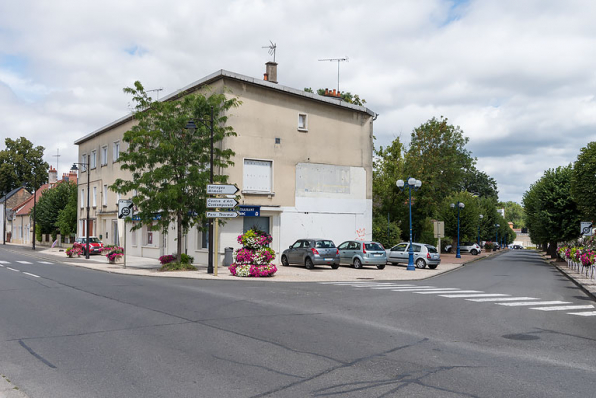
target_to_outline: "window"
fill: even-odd
[[[107,146],[103,146],[101,149],[101,165],[103,166],[107,165],[107,160],[108,148]]]
[[[83,189],[81,189],[81,208],[84,208],[85,206],[85,190]]]
[[[158,241],[158,232],[151,229],[153,224],[149,224],[144,227],[143,226],[144,240],[144,245],[147,246],[156,246],[156,245]]]
[[[203,224],[201,230],[197,226],[197,234],[198,240],[197,245],[198,249],[208,249],[209,247],[209,225],[210,224],[207,223]]]
[[[103,185],[103,193],[102,204],[103,206],[107,206],[108,188],[108,186],[107,185]]]
[[[90,163],[90,167],[91,169],[95,169],[96,167],[96,152],[95,150],[91,152]]]
[[[299,114],[298,117],[298,130],[303,131],[307,131],[308,129],[307,119],[307,115],[305,114]]]
[[[131,241],[132,246],[137,246],[137,230],[132,230],[131,233]],[[134,227],[134,224],[133,225]]]
[[[272,194],[272,161],[245,159],[244,164],[243,192],[251,193],[259,193]]]
[[[95,209],[96,205],[97,201],[96,202],[97,191],[97,187],[94,186],[93,189],[93,200],[92,205]]]
[[[87,165],[87,155],[85,154],[83,154],[81,158],[81,171],[84,172],[86,171]]]
[[[119,159],[120,145],[119,141],[113,143],[113,162],[115,162]]]
[[[257,229],[267,233],[268,235],[270,232],[270,217],[261,217],[244,216],[243,219],[243,233],[244,233],[251,229]]]

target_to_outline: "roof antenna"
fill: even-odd
[[[156,89],[146,90],[146,92],[156,92],[157,98],[156,100],[159,100],[159,92],[163,90],[163,88],[158,88]]]
[[[270,50],[267,52],[271,55],[273,55],[273,62],[275,62],[276,50],[276,43],[273,43],[270,39],[270,45],[268,46],[264,46],[261,48],[267,48]]]
[[[349,62],[349,58],[346,56],[343,58],[337,58],[321,59],[317,60],[320,61],[328,61],[332,62],[335,61],[337,62],[338,70],[338,81],[337,90],[338,94],[340,93],[339,84],[339,74],[340,62]]]
[[[57,153],[56,155],[52,155],[52,157],[56,157],[57,158],[56,161],[57,162],[56,165],[56,170],[58,173],[58,164],[59,158],[61,155],[59,153],[59,148],[57,148]]]

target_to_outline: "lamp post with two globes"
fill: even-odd
[[[457,206],[458,210],[457,221],[457,247],[456,258],[461,258],[460,249],[460,209],[464,208],[466,205],[462,202],[457,201],[457,204],[452,203],[449,207],[454,208]]]
[[[407,186],[409,190],[409,224],[410,228],[409,235],[409,259],[408,263],[407,270],[411,271],[415,271],[415,268],[413,258],[412,235],[412,218],[411,199],[411,195],[412,189],[416,190],[420,188],[422,183],[421,181],[411,177],[407,181]],[[401,179],[396,182],[396,186],[403,192],[405,188],[405,182]]]

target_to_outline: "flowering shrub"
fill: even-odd
[[[106,246],[101,249],[101,253],[105,255],[111,263],[121,258],[124,254],[124,250],[122,247],[116,246]]]
[[[72,247],[66,250],[66,255],[71,258],[76,255],[77,256],[81,256],[79,255],[83,254],[83,245],[75,242]]]
[[[277,270],[276,266],[270,262],[275,259],[275,251],[267,246],[272,242],[272,236],[261,231],[251,229],[242,235],[238,236],[237,241],[244,246],[234,252],[235,262],[228,267],[232,275],[242,277],[259,277],[272,276]]]
[[[160,264],[162,264],[162,265],[170,263],[176,261],[176,257],[172,255],[164,255],[160,257],[159,258]]]
[[[490,241],[486,241],[484,245],[484,249],[488,250],[492,250],[494,246],[494,244]]]

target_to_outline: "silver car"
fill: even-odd
[[[292,245],[282,253],[281,261],[283,266],[287,266],[291,264],[296,264],[303,265],[308,269],[314,268],[314,265],[329,265],[334,269],[338,269],[340,260],[339,255],[339,251],[332,240],[324,239],[299,239]]]
[[[349,265],[353,265],[355,269],[359,269],[366,265],[374,265],[379,269],[384,269],[387,261],[386,252],[382,245],[380,243],[371,241],[346,241],[339,245],[338,247],[340,258],[340,264]]]
[[[412,242],[413,254],[413,259],[417,268],[424,268],[428,265],[429,269],[435,269],[440,263],[440,254],[434,246],[426,244]],[[400,264],[408,264],[409,260],[409,242],[402,242],[386,251],[387,257],[387,261],[395,265]]]

